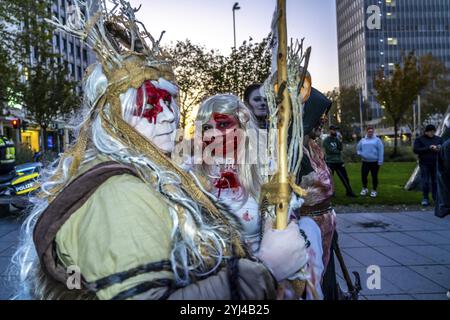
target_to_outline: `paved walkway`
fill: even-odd
[[[434,217],[432,213],[414,212],[407,213],[375,213],[342,214],[338,215],[338,227],[340,234],[340,243],[349,270],[360,272],[363,289],[361,299],[398,300],[418,299],[445,300],[447,290],[450,286],[450,218],[440,219]],[[19,223],[13,219],[0,219],[0,299],[8,299],[12,293],[10,281],[7,276],[7,268],[17,242]],[[380,289],[368,289],[367,282],[371,275],[366,272],[369,266],[378,266],[380,271]],[[339,268],[337,268],[339,280],[342,288],[346,288]]]
[[[446,293],[450,286],[450,217],[443,219],[436,218],[433,213],[415,212],[407,213],[375,213],[343,214],[338,216],[338,229],[340,233],[340,243],[346,263],[350,271],[356,271],[360,273],[362,285],[362,299],[392,300],[447,300]],[[369,266],[378,266],[381,274],[380,289],[368,290],[367,279],[371,280],[372,270],[369,274],[367,270]],[[346,288],[339,269],[341,286]]]

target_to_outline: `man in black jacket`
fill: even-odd
[[[442,144],[442,138],[436,135],[436,127],[433,125],[428,125],[425,130],[425,134],[414,141],[414,153],[418,154],[419,158],[419,163],[421,174],[421,178],[423,195],[422,206],[430,206],[429,197],[430,188],[431,189],[433,200],[436,201],[437,184],[436,177],[436,172],[437,156]]]
[[[446,117],[443,135],[442,133],[443,144],[438,154],[437,167],[437,199],[435,211],[435,215],[438,217],[443,218],[450,215],[450,114]]]
[[[338,136],[337,130],[339,129],[333,125],[329,127],[329,136],[323,141],[322,145],[324,149],[325,153],[325,160],[333,175],[335,171],[342,182],[346,190],[346,196],[354,198],[357,196],[353,192],[347,172],[342,157],[343,146],[342,142]]]

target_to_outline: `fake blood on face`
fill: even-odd
[[[223,144],[222,148],[218,150],[222,155],[226,156],[230,149],[234,150],[234,155],[237,156],[237,149],[238,143],[237,138],[234,133],[239,126],[239,122],[234,116],[230,115],[217,113],[213,113],[211,120],[203,127],[204,131],[211,130],[218,130],[221,134]],[[215,139],[217,137],[213,136],[209,141],[205,141],[206,146],[210,145]],[[213,155],[217,154],[219,152],[213,152]]]
[[[137,108],[133,115],[136,116],[145,118],[151,123],[156,124],[156,120],[159,114],[163,112],[163,107],[160,102],[162,101],[170,108],[172,100],[172,96],[166,90],[160,89],[155,87],[150,80],[146,80],[144,85],[139,88],[137,94]],[[147,100],[144,104],[144,90],[145,90]]]

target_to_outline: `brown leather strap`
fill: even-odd
[[[66,186],[60,194],[55,198],[41,215],[37,222],[34,231],[34,242],[41,265],[45,273],[61,283],[66,284],[67,274],[65,269],[58,263],[55,248],[55,240],[57,233],[63,225],[89,198],[105,181],[114,176],[125,174],[129,174],[135,176],[139,176],[135,168],[111,161],[99,164],[95,166],[79,176]]]
[[[313,206],[302,206],[300,210],[300,216],[307,216],[316,215],[320,215],[325,213],[332,208],[331,203],[332,202],[327,201],[326,202]]]

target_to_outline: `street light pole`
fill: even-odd
[[[232,10],[233,14],[233,22],[234,38],[234,47],[236,50],[236,26],[235,11],[242,9],[237,1],[233,6]]]

